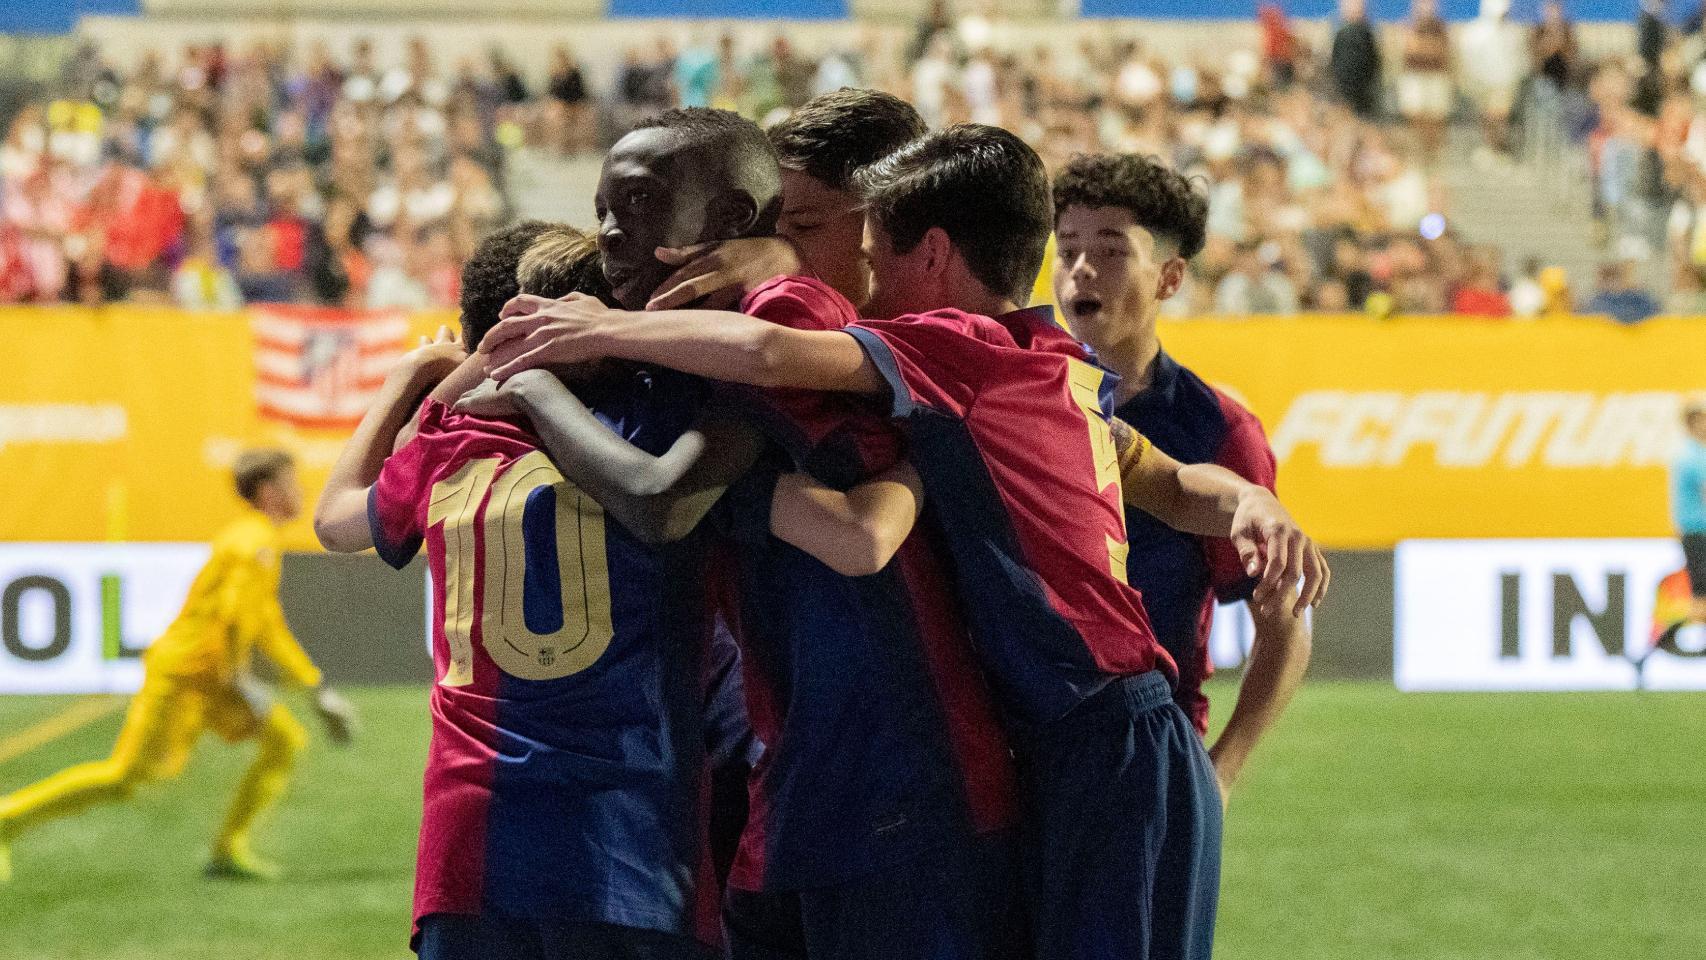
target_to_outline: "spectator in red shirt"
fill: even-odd
[[[1502,289],[1497,248],[1482,246],[1472,251],[1468,273],[1452,297],[1452,311],[1460,315],[1509,318],[1513,312],[1509,298]]]

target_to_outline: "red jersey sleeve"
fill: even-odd
[[[431,472],[426,460],[428,438],[438,420],[448,408],[437,400],[428,400],[420,416],[420,430],[412,440],[386,460],[376,481],[369,491],[368,516],[371,534],[378,555],[393,568],[402,569],[411,561],[420,548],[424,534],[421,520],[431,482]]]
[[[875,399],[803,389],[752,389],[738,391],[758,409],[767,432],[806,463],[812,450],[837,433],[847,434],[867,475],[890,467],[902,457],[899,433]],[[741,312],[788,328],[812,331],[839,331],[858,320],[856,309],[846,298],[818,279],[802,277],[783,277],[770,280],[749,293],[742,301]]]
[[[747,294],[740,306],[740,312],[786,327],[803,330],[839,330],[858,319],[855,309],[849,301],[826,284],[813,278],[801,277],[779,277],[766,282]]]
[[[988,347],[1016,346],[1007,330],[991,319],[954,311],[939,311],[887,321],[861,320],[846,329],[855,337],[891,388],[893,417],[907,417],[920,407],[965,419],[990,367]]]
[[[1276,478],[1276,462],[1260,422],[1249,411],[1226,395],[1216,391],[1227,425],[1227,432],[1213,461],[1249,481],[1274,491]],[[1207,538],[1204,542],[1212,586],[1220,603],[1248,600],[1257,581],[1245,572],[1237,550],[1228,538]]]

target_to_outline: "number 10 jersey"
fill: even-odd
[[[431,626],[435,677],[415,897],[415,920],[433,913],[491,914],[536,921],[594,921],[718,940],[715,894],[704,841],[702,652],[710,636],[699,545],[694,539],[661,548],[643,545],[558,472],[530,432],[517,422],[469,417],[429,400],[416,438],[388,459],[370,495],[368,515],[380,557],[400,569],[425,545],[433,590]],[[678,375],[634,372],[597,388],[576,388],[591,409],[613,431],[646,451],[659,455],[689,426],[704,397],[700,382]]]

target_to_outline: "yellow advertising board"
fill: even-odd
[[[238,451],[253,445],[280,446],[296,454],[310,499],[316,495],[347,433],[346,426],[289,415],[290,395],[277,390],[279,353],[256,348],[260,342],[291,343],[253,314],[192,314],[170,309],[123,305],[99,308],[0,307],[0,323],[15,361],[0,386],[0,540],[51,541],[135,540],[190,541],[207,540],[239,509],[227,472]],[[352,361],[379,373],[415,335],[456,319],[452,313],[393,318],[386,332],[395,345],[382,351],[353,352]],[[340,370],[338,351],[324,351],[326,337],[296,345],[317,368]],[[315,543],[305,516],[287,528],[287,547],[311,550]]]
[[[1338,548],[1388,547],[1405,538],[1668,536],[1665,468],[1678,440],[1678,410],[1683,397],[1706,386],[1706,322],[1664,318],[1629,329],[1593,319],[1493,323],[1453,318],[1371,320],[1349,317],[1168,322],[1161,337],[1173,356],[1246,402],[1263,421],[1280,463],[1281,493],[1323,543]],[[405,317],[304,312],[192,315],[167,308],[116,306],[102,309],[0,307],[0,321],[17,361],[0,387],[0,541],[207,540],[238,508],[225,471],[238,451],[250,445],[280,445],[298,455],[309,496],[315,495],[362,405],[360,389],[315,393],[320,383],[372,386],[406,343],[455,317],[444,312]],[[291,548],[313,547],[305,518],[287,531]]]
[[[1465,318],[1413,318],[1381,322],[1359,317],[1167,322],[1162,328],[1162,344],[1181,362],[1246,403],[1262,420],[1279,462],[1280,492],[1302,522],[1326,545],[1342,548],[1387,547],[1410,538],[1636,537],[1670,535],[1665,469],[1680,438],[1679,407],[1687,396],[1706,388],[1706,322],[1670,317],[1627,328],[1594,317],[1498,323]]]

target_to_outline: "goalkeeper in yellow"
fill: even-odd
[[[110,758],[75,766],[0,799],[0,881],[10,877],[10,843],[23,830],[96,804],[128,798],[140,784],[177,777],[201,734],[208,730],[231,742],[253,739],[258,747],[214,843],[206,870],[209,876],[239,879],[273,879],[279,869],[252,853],[249,834],[254,823],[281,795],[307,737],[303,728],[253,671],[256,650],[271,660],[281,681],[314,690],[314,704],[335,743],[349,741],[354,717],[348,702],[322,682],[321,674],[287,628],[277,593],[281,561],[279,527],[300,513],[302,496],[290,455],[278,451],[251,451],[239,456],[234,469],[235,487],[249,507],[215,538],[211,558],[193,582],[182,612],[144,655],[145,679],[132,702]]]

